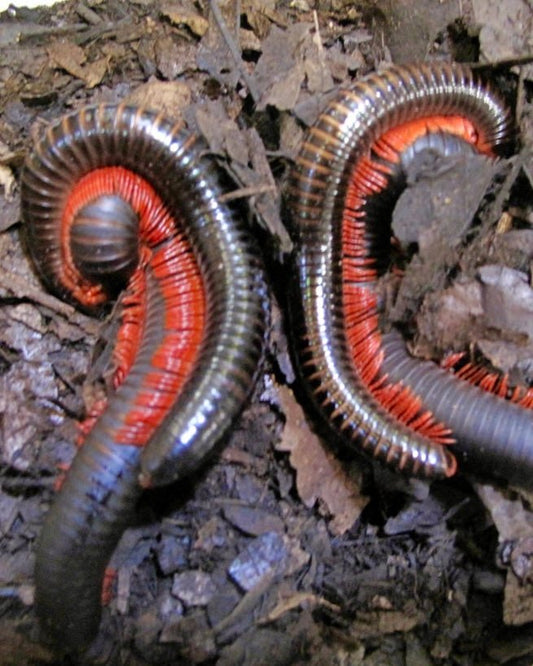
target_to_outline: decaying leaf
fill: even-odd
[[[280,194],[271,171],[264,144],[255,128],[240,129],[235,121],[228,117],[226,110],[219,100],[204,104],[196,109],[195,118],[201,132],[206,139],[212,151],[222,155],[226,154],[230,159],[228,169],[252,202],[264,225],[273,236],[277,238],[283,251],[289,251],[292,245],[288,234],[281,220],[280,211]]]
[[[290,611],[304,605],[308,608],[315,608],[321,606],[327,607],[331,612],[340,613],[340,607],[330,602],[326,599],[310,593],[298,592],[292,592],[286,597],[281,599],[277,605],[271,610],[265,618],[258,621],[258,624],[274,622]]]
[[[209,26],[208,21],[195,10],[194,2],[178,1],[176,2],[165,2],[161,9],[161,13],[169,19],[174,25],[185,25],[197,36],[202,37],[206,32]]]
[[[153,46],[153,55],[157,69],[163,78],[172,81],[185,72],[196,71],[196,62],[195,51],[187,41],[183,39],[177,41],[169,35],[165,34],[154,41]],[[181,85],[185,85],[185,81],[180,81]]]
[[[152,80],[139,86],[126,98],[126,102],[134,105],[163,112],[170,118],[178,118],[183,110],[190,104],[191,98],[191,93],[190,89],[186,83],[180,81],[164,82],[156,80]]]
[[[216,21],[213,12],[210,12],[208,17],[209,25],[199,44],[197,55],[197,63],[199,68],[207,72],[224,86],[235,87],[241,76],[235,61]],[[234,26],[236,25],[235,4],[226,2],[219,9],[230,34],[234,40]]]
[[[278,25],[286,25],[286,20],[281,12],[276,11],[277,0],[243,0],[241,10],[246,16],[248,22],[252,27],[254,31],[260,39],[264,39],[268,33],[270,26],[274,23]]]
[[[353,478],[312,432],[291,393],[271,380],[273,398],[255,398],[225,447],[198,475],[142,499],[142,526],[126,532],[112,564],[118,567],[114,600],[104,615],[103,653],[145,663],[293,663],[310,654],[314,663],[383,664],[399,658],[418,666],[476,658],[502,663],[515,659],[531,663],[533,633],[520,623],[531,621],[533,537],[527,506],[499,493],[483,498],[500,533],[500,544],[493,553],[494,526],[469,485],[461,479],[416,484],[376,466],[364,481],[373,505],[356,521],[364,501]],[[458,58],[446,37],[456,19],[477,37],[470,9],[458,0],[387,0],[372,3],[259,0],[176,0],[79,3],[75,0],[51,10],[4,12],[0,18],[0,69],[3,85],[0,118],[0,163],[19,175],[33,132],[37,138],[46,123],[85,104],[126,102],[159,110],[205,135],[210,147],[205,158],[223,164],[235,185],[223,196],[239,212],[262,225],[274,238],[264,248],[276,297],[284,296],[288,263],[280,269],[277,259],[291,245],[283,224],[281,192],[305,131],[342,85],[389,62]],[[89,351],[102,325],[44,291],[20,250],[18,239],[19,192],[5,199],[0,172],[0,230],[1,269],[0,274],[0,439],[3,465],[0,511],[3,540],[0,561],[6,610],[0,649],[0,663],[42,660],[30,645],[38,630],[27,610],[11,631],[10,618],[33,601],[33,561],[31,549],[48,505],[57,465],[72,458],[76,429],[71,417],[81,416],[88,391],[82,377],[100,377],[111,347],[89,362]],[[519,174],[507,220],[488,235],[489,258],[473,261],[436,301],[423,301],[426,312],[436,306],[428,327],[456,342],[458,325],[476,334],[467,340],[492,359],[501,358],[502,341],[477,335],[483,312],[478,267],[489,264],[506,265],[530,277],[533,238],[530,196],[533,168],[528,152],[514,172]],[[495,5],[474,1],[477,23],[484,23],[478,7],[498,16],[492,35],[483,26],[480,44],[485,58],[510,36],[519,58],[531,44],[530,13],[526,0]],[[284,329],[286,318],[274,309],[266,356],[267,372],[277,364],[277,382],[292,385],[295,379]],[[494,299],[496,314],[530,326],[524,299],[518,309],[516,288],[502,284],[507,311]],[[523,144],[530,145],[533,114],[520,77],[506,82],[516,88]],[[474,175],[462,176],[452,195],[454,227],[446,239],[462,236],[468,206],[460,190]],[[511,189],[497,185],[495,214],[480,210],[480,227],[500,219]],[[427,265],[448,256],[430,237]],[[500,621],[505,584],[504,621],[515,626],[507,632]],[[12,174],[5,172],[5,193],[12,189]],[[280,448],[291,455],[272,451],[284,427]],[[418,218],[423,207],[417,204],[408,221]],[[43,663],[56,663],[56,657],[42,655]],[[508,74],[501,67],[496,76],[503,82]],[[240,586],[227,574],[231,564]],[[99,336],[98,348],[112,335]],[[490,630],[498,644],[491,649]]]
[[[533,621],[533,516],[531,512],[525,509],[520,498],[512,499],[504,495],[502,491],[490,485],[476,484],[476,490],[490,514],[498,531],[500,546],[500,557],[502,564],[507,567],[507,574],[504,595],[503,613],[505,623],[511,625],[522,625]]]
[[[278,450],[290,452],[290,461],[296,472],[296,483],[299,496],[307,507],[311,507],[318,501],[323,501],[332,517],[330,527],[335,533],[341,534],[351,527],[360,514],[368,500],[360,494],[359,480],[348,473],[334,455],[325,449],[317,435],[309,428],[302,409],[295,399],[291,389],[280,385],[276,390],[280,405],[286,417],[286,421],[281,440],[277,446]]]
[[[351,635],[355,638],[365,638],[371,636],[375,636],[397,632],[407,632],[425,621],[426,617],[424,611],[408,605],[407,609],[395,610],[379,609],[367,612],[358,613],[357,619],[351,626]]]
[[[58,68],[63,69],[73,76],[83,80],[88,88],[93,88],[101,82],[107,70],[108,63],[107,58],[103,58],[99,59],[94,62],[86,64],[86,55],[82,48],[71,42],[67,41],[56,41],[51,43],[47,49],[50,59]]]
[[[301,93],[302,83],[306,82],[307,91],[313,94],[319,94],[332,88],[333,82],[320,41],[320,37],[312,24],[300,23],[289,26],[285,31],[273,26],[263,45],[263,51],[255,70],[254,78],[257,84],[257,91],[260,96],[259,109],[264,109],[267,105],[274,106],[280,110],[293,109]]]
[[[472,0],[472,6],[476,23],[481,26],[479,38],[482,58],[488,62],[518,58],[533,51],[533,14],[530,3],[526,0],[510,0],[500,3],[487,2],[486,0]],[[530,79],[533,77],[533,65],[527,64],[521,68],[526,77]]]

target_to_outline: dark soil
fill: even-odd
[[[340,84],[378,68],[383,63],[439,58],[484,63],[483,72],[511,105],[520,129],[509,160],[466,164],[459,180],[468,183],[468,198],[456,179],[424,178],[397,210],[393,228],[404,245],[401,285],[396,274],[385,281],[389,320],[408,332],[414,353],[434,360],[459,347],[527,386],[533,375],[531,271],[533,255],[531,70],[527,60],[533,15],[529,2],[500,3],[492,16],[475,1],[412,0],[408,2],[285,2],[246,0],[224,3],[217,21],[207,2],[133,0],[85,1],[44,9],[7,11],[0,15],[0,665],[77,663],[139,666],[149,664],[285,665],[528,665],[533,663],[533,516],[530,493],[481,478],[467,468],[450,480],[431,483],[405,479],[345,451],[300,406],[301,391],[292,368],[285,315],[291,243],[282,204],[283,186],[305,129]],[[240,192],[242,207],[263,246],[273,288],[272,319],[264,368],[251,402],[217,454],[194,478],[144,495],[135,524],[125,534],[111,564],[117,574],[97,640],[83,660],[62,660],[41,642],[33,606],[34,546],[61,471],[74,455],[78,424],[99,394],[101,378],[108,370],[113,334],[112,316],[95,320],[60,302],[39,283],[21,244],[18,176],[33,139],[51,120],[86,103],[126,101],[161,108],[199,131]],[[427,204],[450,200],[455,202],[445,235],[412,227],[410,220],[427,218]],[[239,24],[237,61],[229,53]]]

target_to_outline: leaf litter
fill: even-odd
[[[531,496],[477,481],[474,474],[432,484],[403,479],[341,450],[321,425],[304,415],[291,361],[282,310],[275,302],[264,375],[251,402],[220,453],[199,474],[176,487],[147,494],[139,508],[139,524],[126,533],[114,557],[115,587],[92,659],[112,665],[120,657],[136,664],[181,663],[255,664],[312,663],[404,664],[500,663],[533,654],[533,640],[526,626],[533,620]],[[210,151],[235,185],[227,197],[239,211],[252,210],[254,229],[265,248],[276,297],[284,306],[289,299],[286,260],[291,248],[289,222],[282,207],[282,186],[305,130],[341,84],[391,60],[400,62],[429,54],[447,58],[472,45],[471,34],[478,29],[483,58],[520,58],[514,50],[498,51],[493,17],[481,13],[480,3],[385,3],[383,9],[336,0],[314,13],[307,3],[221,2],[213,12],[204,2],[65,2],[55,8],[0,13],[0,165],[0,261],[0,331],[1,575],[5,608],[1,643],[4,664],[16,653],[19,663],[57,663],[36,641],[36,622],[32,614],[32,552],[60,467],[74,455],[77,425],[94,396],[85,386],[85,375],[106,374],[112,333],[41,288],[20,246],[18,217],[19,191],[14,182],[33,136],[51,120],[86,103],[126,101],[159,109],[204,135]],[[458,251],[471,234],[469,221],[484,197],[494,165],[466,164],[470,201],[458,195],[460,182],[419,183],[398,225],[417,237],[421,253],[407,269],[401,287],[385,285],[393,321],[417,320],[411,348],[424,357],[436,357],[460,337],[514,377],[531,381],[530,332],[531,240],[531,108],[522,94],[521,109],[524,127],[522,163],[511,163],[500,201],[492,192],[478,215],[481,232],[466,254]],[[530,33],[521,33],[517,2],[506,14],[515,44],[526,44]],[[408,222],[429,217],[440,221],[421,230]],[[525,68],[501,84],[521,86]],[[451,283],[447,278],[458,266],[462,274]],[[472,6],[478,24],[468,24]]]

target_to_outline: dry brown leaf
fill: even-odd
[[[499,534],[499,541],[503,548],[501,552],[505,554],[505,564],[509,566],[504,592],[503,613],[505,623],[511,625],[522,625],[533,620],[533,518],[531,512],[525,509],[520,499],[509,499],[501,491],[490,485],[475,484],[476,491],[491,515]]]
[[[277,446],[278,450],[290,452],[290,462],[296,471],[296,481],[298,494],[306,506],[311,507],[319,500],[325,503],[332,517],[330,527],[336,534],[341,534],[351,527],[360,514],[368,500],[360,494],[358,480],[349,475],[334,455],[325,449],[317,435],[309,428],[302,409],[295,399],[292,390],[283,386],[278,386],[276,390],[280,405],[286,417],[286,421],[281,440]]]
[[[516,58],[532,52],[533,48],[533,14],[530,3],[526,0],[506,0],[506,2],[488,2],[484,0],[472,0],[472,6],[475,22],[482,26],[479,37],[482,60],[490,62]],[[526,64],[521,67],[522,74],[527,78],[533,78],[533,64]]]
[[[285,114],[280,115],[280,148],[284,155],[290,158],[295,159],[302,142],[304,133],[293,115]]]
[[[125,101],[133,105],[149,108],[159,111],[163,111],[169,118],[176,118],[180,117],[182,110],[189,106],[191,99],[191,92],[189,87],[184,83],[179,81],[165,82],[156,80],[152,80],[139,86],[127,97]]]
[[[311,26],[307,24],[296,24],[284,31],[274,26],[262,45],[263,50],[254,72],[254,78],[260,99],[258,109],[264,109],[268,103],[276,107],[280,103],[280,108],[287,109],[294,97],[298,97],[301,85],[305,77],[302,48],[311,38]]]
[[[240,130],[236,122],[227,116],[227,112],[220,100],[212,100],[196,108],[195,117],[200,131],[206,140],[212,152],[222,154],[226,153],[232,161],[245,165],[250,161],[250,153],[246,138],[246,133]]]
[[[533,341],[533,290],[530,285],[528,275],[523,272],[515,270],[506,266],[487,264],[479,268],[478,273],[481,283],[481,295],[486,317],[491,327],[525,334]]]
[[[305,73],[302,65],[298,63],[281,79],[273,83],[267,95],[261,101],[261,108],[265,108],[268,104],[281,110],[289,110],[293,108],[299,96],[301,85],[304,79]]]
[[[295,609],[303,606],[313,609],[320,606],[324,606],[333,613],[341,613],[341,607],[332,603],[323,597],[307,592],[295,592],[286,598],[282,598],[276,606],[268,612],[266,616],[257,620],[258,625],[271,623],[277,621],[287,613]]]
[[[64,41],[56,41],[51,44],[47,50],[49,57],[57,68],[63,69],[73,76],[84,81],[88,88],[93,88],[101,82],[106,72],[108,63],[107,58],[102,58],[86,65],[86,55],[82,48],[72,42]]]
[[[286,24],[282,13],[276,11],[276,0],[243,0],[241,10],[246,16],[248,22],[260,39],[264,39],[273,23],[280,25]]]
[[[197,70],[195,50],[190,43],[184,40],[175,41],[170,35],[162,35],[153,42],[153,56],[158,71],[164,79],[173,81],[185,72],[191,72]]]
[[[196,35],[201,37],[206,33],[209,26],[208,20],[195,11],[193,5],[185,2],[166,2],[161,9],[161,13],[169,19],[174,25],[185,25]]]
[[[500,541],[512,540],[533,535],[533,514],[524,508],[520,499],[509,499],[501,491],[489,484],[476,484],[475,488],[477,493],[485,506],[491,515],[499,534]]]
[[[223,85],[233,88],[242,76],[240,71],[216,20],[213,12],[210,12],[208,29],[202,38],[196,54],[197,65],[202,70],[206,71],[216,80]],[[224,23],[232,36],[232,26],[236,26],[236,3],[219,2],[219,7]]]
[[[408,632],[420,624],[428,620],[424,610],[407,608],[406,610],[378,610],[367,612],[358,612],[356,621],[351,626],[351,634],[352,638],[366,638],[372,636],[380,636],[384,634],[389,634],[397,632]]]
[[[529,623],[533,620],[533,585],[529,584],[523,584],[516,576],[507,575],[504,593],[503,612],[503,619],[505,624],[512,626],[520,626]]]
[[[273,176],[263,142],[255,128],[241,129],[235,121],[228,117],[227,112],[219,100],[206,103],[196,109],[195,114],[198,127],[208,143],[211,151],[218,154],[226,154],[231,158],[228,167],[235,179],[244,188],[251,188],[246,195],[255,197],[254,208],[264,225],[278,241],[282,251],[290,251],[292,245],[289,235],[280,218],[280,195]]]

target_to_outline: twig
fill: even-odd
[[[266,193],[276,191],[276,187],[273,185],[258,185],[256,186],[251,186],[240,188],[228,193],[222,194],[219,198],[221,201],[226,202],[241,198],[250,197],[257,195]]]
[[[18,491],[19,492],[24,489],[53,489],[57,479],[53,477],[27,478],[19,477],[8,478],[10,477],[2,477],[2,488],[5,490],[9,490],[12,492]]]
[[[95,12],[80,2],[76,5],[75,10],[81,18],[82,18],[88,23],[92,25],[99,25],[102,21],[101,17]]]
[[[19,23],[15,24],[4,24],[0,26],[0,47],[9,46],[15,46],[30,38],[34,38],[66,35],[82,31],[87,30],[87,24],[72,24],[64,26],[45,27],[35,23]]]
[[[252,98],[256,104],[259,100],[259,96],[254,81],[250,76],[243,62],[238,48],[228,29],[219,7],[217,0],[210,0],[210,5],[215,21],[220,32],[241,75],[245,83]]]
[[[322,60],[324,53],[324,51],[320,33],[320,29],[318,19],[318,15],[316,10],[313,10],[313,18],[315,30],[315,36],[314,41],[317,46],[319,57]]]
[[[520,171],[523,167],[530,155],[529,151],[527,149],[519,153],[516,157],[511,159],[511,169],[505,178],[504,182],[500,188],[493,204],[492,209],[497,211],[498,218],[500,216],[511,189]]]
[[[42,291],[28,283],[24,278],[12,272],[6,273],[0,273],[0,287],[9,291],[20,298],[26,297],[35,303],[39,304],[64,317],[70,322],[74,322],[87,332],[92,333],[97,330],[98,322],[80,313],[72,306],[64,302],[52,295]]]
[[[240,32],[241,10],[241,0],[235,0],[235,31],[234,35],[237,48],[239,52],[241,51],[240,38]]]
[[[490,68],[505,67],[520,66],[533,63],[533,54],[526,54],[528,55],[518,56],[511,58],[504,59],[481,63],[479,62],[465,63],[472,69],[479,69]]]
[[[91,26],[74,40],[79,45],[81,45],[91,41],[102,39],[109,39],[117,35],[121,31],[131,25],[131,21],[128,19],[122,19],[116,22],[106,21],[102,21],[96,25]],[[137,38],[137,33],[132,33],[132,35],[124,41],[131,41]]]

